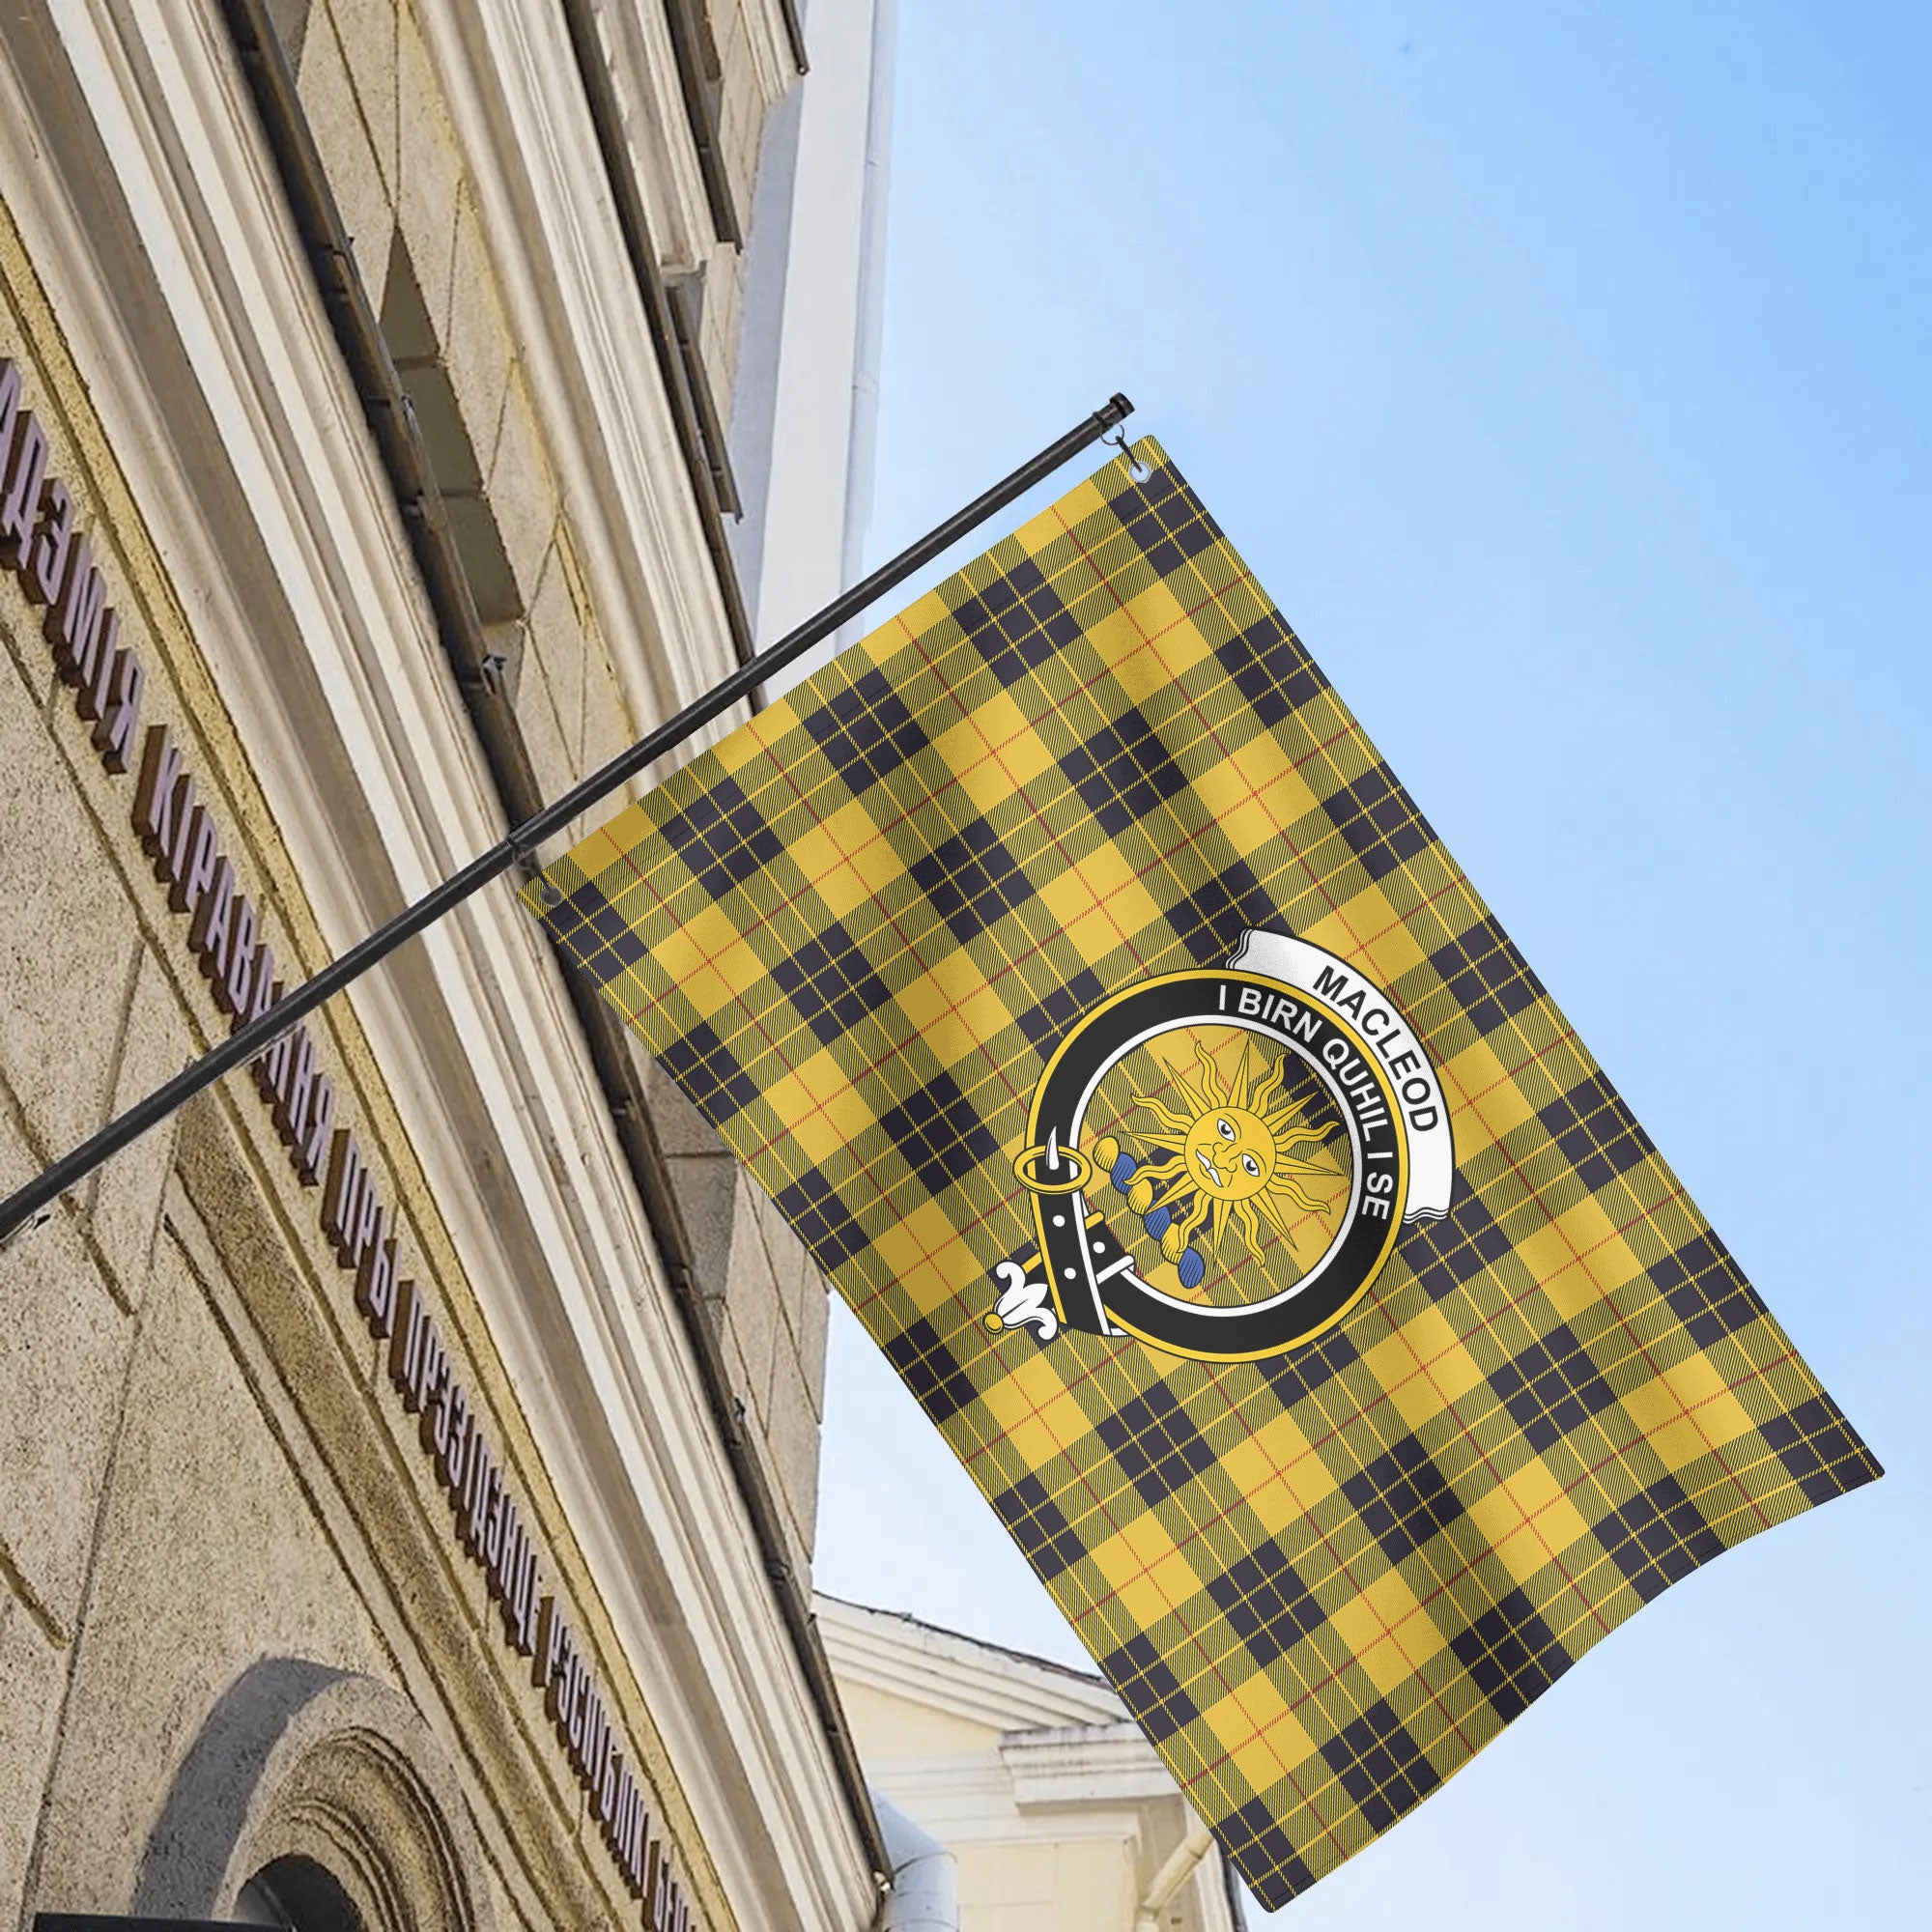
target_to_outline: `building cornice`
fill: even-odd
[[[1008,1776],[1015,1804],[1023,1811],[1085,1805],[1099,1802],[1129,1805],[1167,1802],[1177,1795],[1173,1778],[1137,1726],[1125,1719],[1114,1723],[1009,1733],[1002,1739],[998,1755]]]
[[[997,1752],[940,1759],[899,1759],[872,1768],[873,1783],[886,1797],[949,1844],[1110,1842],[1139,1848],[1148,1833],[1150,1804],[1175,1807],[1180,1803],[1170,1779],[1165,1794],[1155,1801],[1123,1803],[1102,1798],[1083,1806],[1017,1807],[1005,1765]]]
[[[866,1608],[822,1596],[814,1600],[817,1620],[836,1671],[843,1678],[1008,1733],[1124,1721],[1125,1709],[1105,1681],[988,1646],[894,1613]]]

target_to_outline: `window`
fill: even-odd
[[[687,119],[718,240],[735,246],[741,244],[743,238],[720,144],[723,69],[703,0],[666,0],[666,14],[687,115]]]
[[[485,664],[513,698],[522,650],[524,606],[514,572],[485,492],[483,471],[445,363],[410,253],[399,232],[392,242],[379,324],[407,394],[488,648]]]
[[[237,1921],[249,1924],[284,1928],[286,1932],[362,1932],[362,1918],[343,1887],[322,1864],[303,1856],[287,1856],[273,1860],[249,1878],[238,1891],[234,1914]]]
[[[678,355],[697,416],[698,432],[718,505],[723,512],[735,516],[743,513],[728,457],[725,435],[712,390],[710,375],[701,354],[700,335],[703,308],[704,278],[701,272],[666,277],[666,292]]]

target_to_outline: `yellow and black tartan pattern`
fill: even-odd
[[[1161,449],[1144,440],[1145,482],[1118,459],[553,866],[558,904],[530,903],[769,1192],[947,1438],[1262,1902],[1278,1907],[1406,1812],[1631,1612],[1722,1549],[1880,1472],[1476,893]],[[1394,995],[1441,1070],[1460,1166],[1449,1218],[1406,1228],[1394,1259],[1340,1327],[1278,1359],[1217,1366],[1082,1333],[988,1332],[994,1264],[1030,1251],[1026,1200],[1011,1172],[1042,1062],[1085,1009],[1145,976],[1223,962],[1245,927],[1287,929],[1343,956]]]

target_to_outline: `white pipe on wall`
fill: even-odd
[[[1188,1879],[1213,1842],[1207,1827],[1196,1819],[1187,1834],[1163,1862],[1147,1887],[1136,1913],[1134,1932],[1157,1932],[1157,1915]]]
[[[883,1924],[891,1932],[960,1932],[956,1866],[952,1854],[938,1840],[873,1791],[873,1804],[893,1864],[892,1885]]]

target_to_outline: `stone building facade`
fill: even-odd
[[[0,37],[0,1179],[9,1190],[722,675],[837,583],[864,506],[890,0],[19,0]],[[809,1606],[826,1293],[790,1235],[500,887],[480,896],[108,1166],[0,1256],[0,1921],[52,1911],[244,1918],[308,1926],[861,1928],[877,1913],[884,1851]]]

